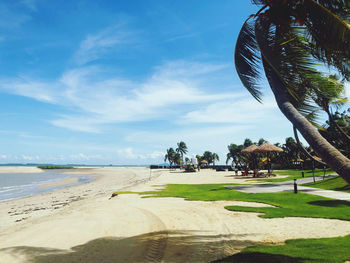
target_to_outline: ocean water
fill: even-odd
[[[40,173],[0,173],[0,202],[33,195],[54,190],[70,186],[85,183],[94,180],[94,177],[89,176],[75,175],[64,174],[56,170],[51,170]],[[45,188],[40,189],[39,186],[43,185],[56,183],[62,180],[68,179],[69,178],[78,178],[78,181],[76,183],[68,185]]]

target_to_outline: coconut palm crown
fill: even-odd
[[[262,92],[258,84],[261,68],[263,70],[279,107],[283,114],[287,117],[324,161],[350,184],[350,161],[320,135],[310,121],[306,118],[318,108],[315,98],[325,98],[334,99],[334,90],[339,89],[339,83],[335,81],[328,75],[319,70],[323,68],[316,65],[322,63],[338,73],[344,81],[350,81],[350,0],[251,0],[261,9],[255,14],[250,16],[244,23],[238,36],[235,51],[235,64],[237,72],[243,84],[256,100],[261,101]]]
[[[181,141],[178,143],[177,144],[176,152],[180,154],[181,156],[182,161],[183,159],[183,155],[187,153],[188,152],[187,147],[185,143],[186,142]]]

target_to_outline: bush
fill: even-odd
[[[185,172],[196,172],[196,170],[193,165],[187,165],[186,169],[185,167]]]
[[[72,169],[75,167],[69,166],[63,166],[47,165],[43,165],[41,166],[37,166],[37,168],[44,169]]]

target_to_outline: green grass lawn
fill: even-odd
[[[302,175],[302,170],[296,169],[290,169],[286,170],[276,170],[272,172],[274,173],[272,174],[288,176],[284,178],[278,178],[258,179],[252,179],[255,181],[274,182],[282,182],[291,180],[295,179],[299,179],[303,178]],[[315,176],[322,176],[325,174],[324,173],[323,169],[315,169]],[[313,175],[311,170],[304,170],[304,176],[305,178],[314,176]],[[335,172],[327,167],[326,171],[326,175],[331,174],[335,174]]]
[[[268,245],[261,245],[249,247],[238,253],[221,260],[215,261],[216,262],[226,262],[249,263],[253,263],[257,262],[262,263],[298,263],[305,262],[319,263],[323,262],[342,263],[350,259],[350,235],[344,237],[313,239],[303,239],[287,240],[285,245],[272,246]]]
[[[187,200],[213,201],[222,200],[231,200],[256,202],[269,204],[275,207],[259,207],[237,206],[227,206],[226,209],[233,211],[253,212],[262,213],[258,216],[264,218],[303,217],[323,218],[347,220],[350,220],[350,202],[335,200],[318,196],[302,193],[295,194],[291,192],[285,193],[264,193],[250,194],[228,189],[224,186],[228,184],[215,184],[193,185],[171,184],[165,186],[162,190],[142,192],[140,194],[146,197],[181,197]],[[118,192],[119,194],[132,192]]]
[[[323,181],[319,181],[315,183],[310,183],[304,184],[302,185],[306,186],[323,189],[327,190],[331,190],[347,192],[350,193],[350,186],[345,180],[340,177],[332,177],[334,178],[330,178]]]

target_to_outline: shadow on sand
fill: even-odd
[[[207,233],[195,231],[165,231],[163,232],[155,232],[127,238],[106,237],[93,240],[81,245],[73,247],[69,250],[65,250],[42,247],[34,247],[24,246],[5,248],[0,250],[1,253],[9,254],[14,257],[19,256],[25,256],[28,262],[39,263],[53,263],[98,262],[98,263],[121,262],[209,262],[235,253],[248,246],[257,244],[249,240],[245,240],[245,235],[210,235]]]

